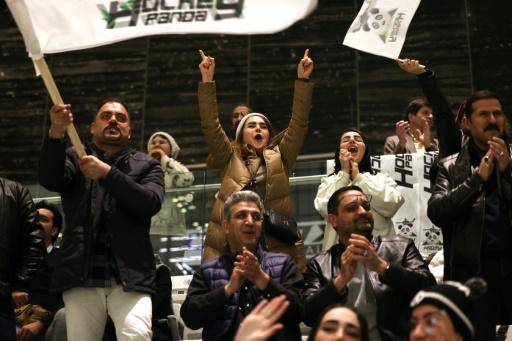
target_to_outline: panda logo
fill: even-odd
[[[396,222],[398,223],[397,229],[398,227],[398,234],[405,237],[412,239],[415,239],[417,235],[416,234],[413,227],[413,224],[416,218],[414,218],[410,221],[406,218],[405,217],[403,221]]]
[[[426,238],[422,244],[423,246],[428,245],[442,245],[442,241],[441,238],[442,238],[440,230],[436,228],[426,229],[424,235]]]
[[[385,43],[390,28],[392,23],[392,19],[398,8],[385,12],[374,6],[376,1],[370,1],[370,2],[365,11],[359,16],[359,20],[353,23],[355,24],[351,28],[351,32],[355,33],[361,30],[368,32],[372,30],[376,32],[383,42]]]

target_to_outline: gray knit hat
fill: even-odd
[[[270,122],[266,116],[260,113],[249,113],[248,115],[244,116],[240,122],[239,123],[236,130],[235,136],[235,140],[238,140],[239,136],[243,130],[245,123],[249,118],[254,116],[258,116],[264,119],[268,126],[269,131],[272,131],[271,128]]]
[[[173,137],[169,134],[165,132],[159,131],[160,132],[155,132],[150,138],[148,141],[147,147],[148,153],[151,148],[151,143],[154,138],[158,135],[162,136],[168,140],[171,146],[171,156],[172,158],[177,159],[178,156],[180,151],[180,148]]]

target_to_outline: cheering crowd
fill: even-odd
[[[297,68],[291,116],[287,129],[276,133],[266,115],[241,104],[233,110],[231,133],[225,133],[220,123],[215,84],[215,59],[200,50],[198,98],[201,127],[209,151],[207,166],[221,170],[220,187],[212,209],[204,243],[203,261],[193,276],[179,315],[190,329],[202,329],[203,340],[301,340],[301,322],[311,327],[308,340],[496,340],[496,326],[512,324],[512,165],[503,103],[492,91],[482,90],[469,95],[455,116],[437,83],[435,73],[415,60],[398,60],[399,68],[417,77],[425,97],[411,100],[396,128],[396,134],[385,139],[384,154],[439,152],[431,174],[433,189],[428,205],[428,217],[443,233],[444,282],[438,284],[412,240],[396,235],[391,219],[405,201],[396,183],[389,175],[372,170],[365,132],[339,124],[340,137],[334,149],[335,170],[321,180],[313,206],[326,221],[323,252],[306,261],[303,240],[293,216],[288,180],[307,133],[314,85],[312,79],[314,64],[307,49]],[[155,132],[149,140],[147,154],[129,147],[132,131],[129,107],[120,98],[107,98],[99,104],[90,127],[91,141],[86,147],[87,155],[79,158],[74,148],[67,148],[66,127],[74,120],[70,104],[52,106],[50,113],[51,126],[41,148],[38,172],[40,185],[61,195],[64,219],[56,206],[45,202],[34,205],[26,187],[0,177],[0,340],[169,340],[171,335],[160,327],[170,313],[170,276],[153,256],[152,236],[178,234],[185,230],[185,216],[172,205],[172,198],[165,197],[165,190],[192,185],[195,176],[177,160],[180,148],[168,132]],[[65,225],[60,246],[54,247],[55,239]],[[434,124],[437,139],[430,134]]]

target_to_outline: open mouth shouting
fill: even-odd
[[[353,158],[357,157],[359,151],[359,147],[358,149],[357,145],[354,144],[350,145],[347,149],[347,151],[351,154]]]

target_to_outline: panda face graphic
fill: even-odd
[[[397,10],[398,9],[394,9],[387,11],[383,11],[375,6],[375,3],[371,3],[365,11],[360,15],[357,23],[355,22],[351,29],[352,32],[357,32],[361,30],[361,29],[365,32],[374,31],[380,38],[384,42],[386,41],[386,37],[391,27],[393,17]]]
[[[399,222],[397,227],[399,231],[398,234],[405,237],[412,238],[414,239],[416,236],[413,226],[415,220],[414,218],[411,222],[406,218],[404,218],[404,220]]]
[[[438,245],[442,244],[441,239],[441,232],[438,230],[434,229],[430,229],[430,230],[425,231],[425,235],[426,239],[423,243],[423,245]]]

